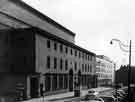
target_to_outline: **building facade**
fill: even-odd
[[[21,1],[17,0],[5,0],[0,2],[1,7],[0,10],[0,49],[1,47],[0,54],[0,87],[0,96],[7,97],[13,99],[19,99],[17,100],[24,99],[33,98],[58,92],[69,91],[73,91],[78,85],[84,88],[90,88],[96,86],[96,77],[95,73],[96,65],[96,54],[89,51],[74,44],[74,40],[75,34],[69,30],[65,28],[51,19],[45,16],[27,5]]]
[[[98,85],[98,86],[111,85],[114,83],[115,70],[115,66],[116,67],[114,62],[112,61],[107,57],[103,55],[97,55],[96,60],[96,73],[98,77],[98,83],[97,81]]]
[[[37,28],[29,28],[27,29],[23,29],[9,30],[3,33],[5,37],[3,37],[3,42],[0,43],[6,44],[8,45],[1,45],[5,47],[6,48],[1,50],[2,51],[3,50],[3,55],[2,55],[4,59],[1,58],[1,77],[5,79],[0,80],[5,82],[1,85],[1,90],[3,90],[4,94],[11,93],[9,92],[16,94],[16,89],[19,93],[23,93],[23,98],[32,98],[39,97],[43,94],[46,95],[57,92],[69,91],[73,91],[76,86],[76,84],[78,84],[83,88],[90,88],[95,87],[94,80],[96,60],[96,56],[95,54],[84,49],[72,43],[57,37],[48,33]],[[7,82],[11,82],[10,86],[6,86],[5,89],[3,88]]]

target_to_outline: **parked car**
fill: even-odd
[[[126,92],[123,90],[119,89],[118,92],[122,93],[120,94],[126,95]]]
[[[116,93],[112,95],[116,98],[117,98],[118,102],[123,100],[125,96],[124,96],[119,92],[118,91],[116,95]]]
[[[87,101],[63,101],[66,102],[103,102],[105,101],[95,100],[91,100]]]
[[[96,91],[91,89],[91,90],[88,91],[89,96],[90,94],[93,95],[98,95],[100,93]]]
[[[103,95],[98,97],[100,98],[105,102],[116,102],[116,98],[112,95],[110,96]]]
[[[95,95],[88,94],[84,96],[81,100],[81,102],[105,102],[103,100]]]
[[[85,95],[84,97],[80,97],[80,98],[66,101],[63,102],[104,102],[103,99],[99,98],[94,95],[87,95],[89,94]]]

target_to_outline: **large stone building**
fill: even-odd
[[[96,58],[96,73],[98,77],[97,80],[98,78],[97,84],[98,82],[98,86],[111,85],[114,83],[115,68],[116,66],[114,62],[112,61],[107,57],[103,55],[97,55]]]
[[[21,97],[26,99],[30,98],[39,97],[43,94],[45,95],[57,92],[66,91],[73,91],[76,86],[79,85],[83,88],[88,88],[95,87],[95,83],[96,79],[95,75],[96,63],[96,54],[89,51],[74,44],[74,40],[75,34],[69,30],[54,21],[48,17],[40,13],[26,4],[19,0],[1,0],[0,3],[0,62],[0,96],[16,99]]]

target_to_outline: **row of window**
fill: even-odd
[[[92,72],[92,65],[88,64],[82,64],[82,72]]]
[[[112,73],[112,70],[108,69],[102,68],[97,67],[96,70],[96,72],[101,72],[108,73]]]
[[[68,75],[56,75],[56,74],[52,76],[52,80],[50,75],[46,75],[45,82],[46,86],[45,84],[45,89],[46,93],[48,91],[55,91],[61,89],[67,89],[69,84],[69,80],[70,80],[68,77]],[[84,86],[88,85],[89,84],[90,84],[89,78],[91,78],[85,75],[82,75],[81,79],[79,80],[81,80],[81,84]]]
[[[74,49],[73,51],[73,48],[69,48],[68,46],[63,47],[65,46],[63,44],[59,44],[56,42],[52,43],[54,44],[53,47],[55,51],[57,51],[59,47],[59,50],[61,53],[64,52],[67,54],[70,53],[68,54],[73,55],[73,53],[75,57],[79,56],[77,57],[80,58],[91,61],[94,60],[92,56],[89,55],[79,51],[78,51]],[[51,45],[51,40],[47,40],[47,48],[51,48],[52,44]]]
[[[52,80],[50,75],[46,75],[45,82],[46,86],[45,84],[46,87],[45,88],[46,90],[44,91],[55,91],[61,89],[67,89],[68,87],[68,75],[59,75],[55,74],[52,76]],[[52,88],[51,90],[51,86],[52,84]],[[59,81],[58,82],[58,80],[59,80]]]
[[[54,57],[52,60],[50,56],[47,56],[47,61],[46,59],[47,63],[47,68],[50,69],[51,67],[51,62],[55,63],[52,65],[54,65],[54,69],[57,69],[58,68],[58,64],[59,62],[59,66],[62,71],[64,65],[62,64],[65,64],[65,70],[68,70],[69,64],[68,66],[69,61],[67,59],[65,60],[64,60],[61,58],[58,63],[58,58]],[[82,72],[92,72],[92,66],[89,64],[82,64]],[[77,62],[74,62],[74,68],[76,72],[77,69]]]
[[[104,67],[111,69],[114,67],[112,65],[108,65],[104,63],[99,64],[101,65],[99,66]]]
[[[98,77],[103,78],[112,78],[112,77],[111,73],[110,75],[99,73],[97,73]]]
[[[50,69],[51,65],[51,63],[52,61],[50,56],[47,56],[47,61],[46,59],[47,63],[47,68]],[[55,56],[53,60],[54,64],[54,69],[57,69],[58,65],[58,61],[56,60],[58,60]],[[59,64],[60,62],[60,69],[62,70],[63,69],[63,65],[64,61],[61,57]],[[65,70],[68,70],[68,60],[65,60]]]

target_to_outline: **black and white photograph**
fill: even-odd
[[[0,0],[0,102],[135,102],[135,0]]]

